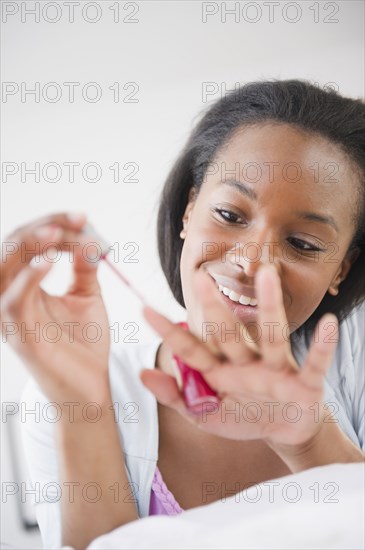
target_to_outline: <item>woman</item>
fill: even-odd
[[[20,247],[1,267],[4,274],[2,319],[28,325],[56,321],[64,330],[57,344],[13,335],[9,342],[19,351],[40,387],[30,383],[23,397],[28,404],[56,402],[62,413],[58,422],[28,422],[24,425],[32,480],[46,489],[38,506],[38,518],[46,548],[56,547],[62,542],[82,549],[98,535],[150,513],[174,513],[219,499],[223,494],[207,492],[207,482],[239,490],[250,485],[322,464],[363,461],[363,355],[365,191],[364,186],[365,122],[364,103],[295,80],[252,83],[232,92],[208,108],[171,171],[163,189],[158,222],[159,249],[162,267],[176,300],[186,308],[189,332],[147,307],[143,315],[161,337],[154,345],[119,349],[109,357],[108,321],[96,275],[97,267],[82,256],[84,216],[73,218],[60,214],[36,221],[8,237]],[[67,249],[66,242],[77,238],[81,245],[74,250],[74,281],[66,296],[48,296],[38,285],[49,269],[47,262],[37,266],[21,265],[21,246],[45,246],[52,241]],[[220,398],[220,407],[197,416],[188,412],[181,396],[172,361],[173,352],[201,373]],[[97,320],[102,329],[102,338],[95,344],[84,341],[81,328],[88,322]],[[92,402],[98,404],[96,420],[84,414]],[[124,408],[123,418],[115,416],[115,402]],[[70,322],[75,328],[73,340],[68,337]],[[131,403],[137,416],[128,416]]]

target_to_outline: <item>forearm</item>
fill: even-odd
[[[268,444],[287,465],[293,473],[302,471],[313,467],[336,463],[344,463],[361,462],[365,460],[365,455],[342,431],[337,422],[322,422],[321,427],[314,437],[301,445],[292,446],[288,445],[280,445],[268,442]]]
[[[69,489],[62,491],[61,507],[62,523],[62,544],[71,546],[77,549],[85,549],[90,542],[97,537],[119,526],[138,519],[136,503],[131,496],[132,491],[126,472],[124,459],[112,407],[112,399],[105,402],[101,408],[101,418],[95,422],[91,422],[84,419],[75,419],[74,423],[66,422],[59,425],[57,434],[60,453],[60,475],[61,487]],[[64,485],[70,482],[74,485]]]

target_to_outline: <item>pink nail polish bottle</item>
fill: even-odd
[[[189,411],[194,414],[199,415],[205,412],[214,412],[218,410],[220,401],[216,393],[207,383],[200,372],[190,367],[185,363],[174,353],[173,357],[176,363],[182,378],[182,391],[185,403]],[[176,323],[188,331],[188,326],[186,322]]]

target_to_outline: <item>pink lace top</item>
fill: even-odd
[[[157,466],[156,465],[151,491],[151,497],[150,502],[149,515],[176,515],[184,511],[183,510],[175,499],[172,493],[168,489]]]

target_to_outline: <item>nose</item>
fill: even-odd
[[[274,265],[280,277],[281,275],[281,263],[279,259],[279,248],[278,243],[267,238],[263,238],[259,239],[250,239],[250,241],[244,243],[240,242],[235,243],[234,249],[230,250],[228,256],[229,261],[241,267],[247,278],[254,279],[255,275],[262,265],[267,264]]]

